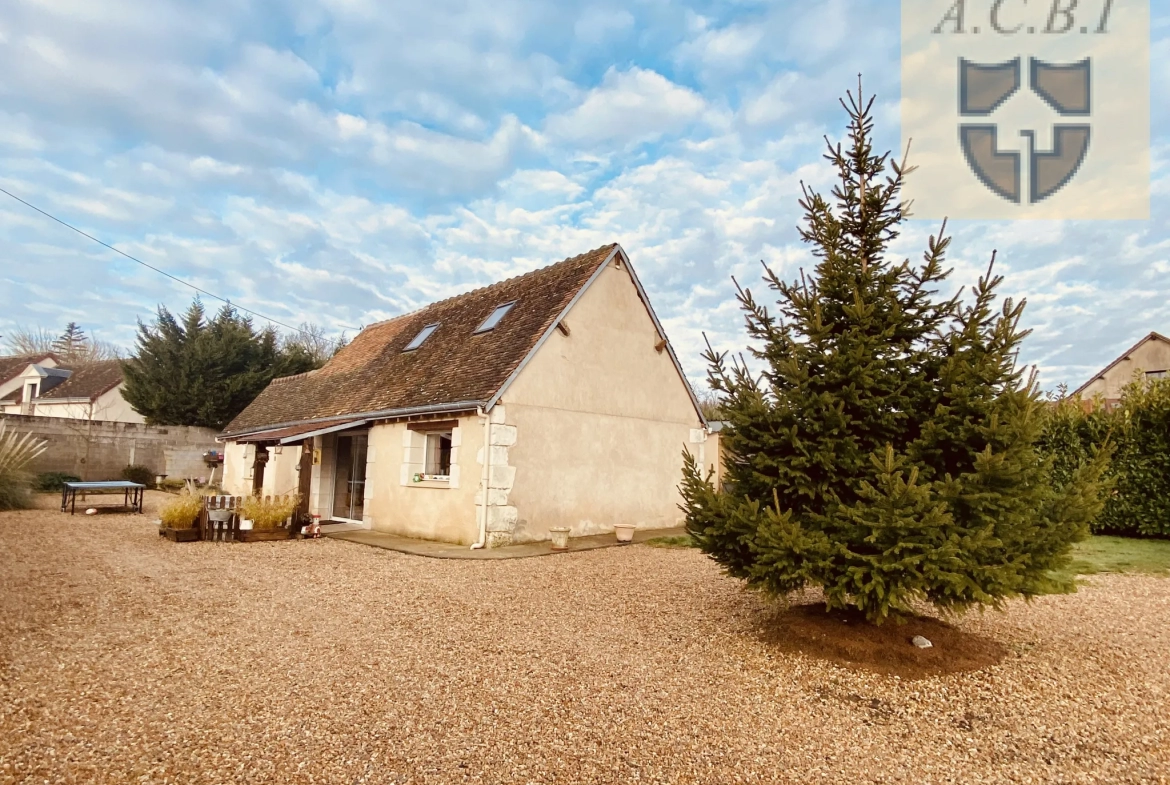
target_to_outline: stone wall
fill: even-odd
[[[65,472],[91,481],[119,479],[123,468],[131,464],[145,465],[155,473],[174,478],[191,478],[208,477],[210,470],[201,457],[208,450],[223,450],[224,446],[215,442],[217,431],[208,428],[179,426],[156,426],[126,422],[92,421],[40,416],[0,415],[0,419],[7,422],[8,431],[23,434],[31,431],[35,437],[48,441],[48,449],[31,466],[34,472]]]

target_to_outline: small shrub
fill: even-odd
[[[154,486],[155,474],[149,467],[141,465],[128,465],[121,472],[122,479],[144,485],[150,488]]]
[[[285,497],[267,498],[256,496],[245,497],[240,507],[240,516],[252,521],[254,528],[258,530],[269,530],[281,527],[294,513],[299,503],[299,497],[295,495]]]
[[[33,483],[33,490],[40,492],[59,492],[63,490],[63,484],[66,482],[80,482],[81,478],[71,474],[60,472],[48,472],[38,474]]]
[[[47,442],[34,438],[30,432],[21,437],[16,433],[7,433],[7,421],[0,421],[0,510],[24,509],[31,506],[31,497],[32,477],[27,471],[28,464],[47,449]]]
[[[14,472],[0,475],[0,510],[9,510],[26,509],[32,506],[32,499],[29,478],[18,473]]]
[[[182,494],[168,501],[160,510],[160,521],[164,527],[175,529],[189,529],[194,527],[198,516],[202,508],[203,500],[201,496],[186,494]]]
[[[186,484],[184,480],[175,478],[165,478],[162,482],[157,484],[157,488],[164,491],[173,492],[180,491],[184,488]]]

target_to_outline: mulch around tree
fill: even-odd
[[[1007,647],[991,639],[963,631],[937,618],[922,616],[905,617],[900,624],[892,618],[878,627],[866,621],[864,615],[854,609],[826,611],[823,603],[793,605],[769,621],[760,637],[766,642],[783,650],[831,661],[843,666],[913,679],[982,669],[999,663],[1008,652]],[[910,639],[919,634],[932,643],[932,647],[921,649],[914,646]]]

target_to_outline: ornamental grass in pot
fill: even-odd
[[[198,517],[202,509],[203,501],[202,497],[190,493],[186,493],[175,497],[168,501],[160,510],[160,534],[175,542],[195,541],[199,539],[199,532],[197,528]]]
[[[280,497],[269,497],[251,496],[243,499],[237,511],[241,518],[251,521],[252,526],[250,530],[241,530],[238,535],[243,542],[254,541],[285,539],[291,538],[293,527],[286,528],[285,524],[295,513],[299,504],[299,495],[295,495]]]

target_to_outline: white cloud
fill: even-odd
[[[550,118],[546,127],[548,134],[559,142],[592,145],[606,143],[623,144],[633,142],[654,140],[666,134],[680,131],[703,115],[707,105],[702,97],[690,89],[675,84],[655,71],[634,67],[623,72],[610,67],[599,86],[589,91],[579,105],[570,111]]]
[[[878,147],[897,146],[897,20],[883,5],[844,2],[704,5],[547,3],[525,0],[385,4],[367,0],[296,0],[277,9],[226,0],[129,0],[38,2],[0,4],[0,184],[125,250],[242,304],[294,324],[310,317],[333,328],[366,323],[617,240],[625,245],[692,377],[700,379],[703,331],[719,349],[742,349],[744,338],[729,276],[759,292],[761,258],[789,279],[814,261],[796,234],[800,181],[826,192],[832,181],[820,136],[840,137],[844,119],[836,100],[864,72],[867,92],[878,91]],[[1170,237],[1165,228],[1170,179],[1166,139],[1155,103],[1151,222],[1142,224],[968,223],[954,225],[955,285],[974,281],[997,246],[1005,294],[1028,297],[1026,358],[1043,363],[1046,383],[1089,373],[1143,333],[1170,324],[1164,280],[1170,267]],[[9,201],[0,210],[8,256],[0,277],[0,333],[18,322],[55,327],[69,318],[124,344],[159,301],[181,311],[192,293]],[[895,250],[917,260],[934,225],[911,221]],[[1152,41],[1154,95],[1170,80],[1165,32]],[[87,298],[62,298],[45,280],[66,280]]]

